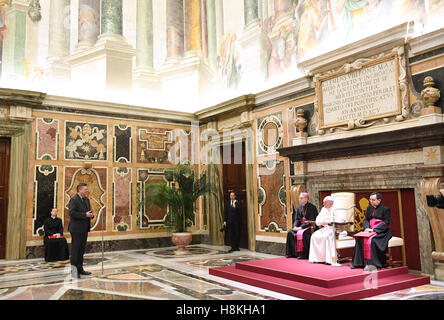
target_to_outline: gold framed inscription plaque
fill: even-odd
[[[316,92],[318,99],[320,129],[324,129],[346,125],[350,122],[362,121],[362,122],[399,115],[402,111],[401,95],[399,85],[399,65],[397,52],[392,54],[362,63],[355,63],[346,65],[336,72],[318,77],[316,81]]]

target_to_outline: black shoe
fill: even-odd
[[[90,272],[83,270],[80,272],[79,271],[79,276],[80,274],[83,275],[91,275],[91,272]]]
[[[241,249],[238,248],[234,249],[234,251],[241,251],[239,250]]]
[[[297,259],[302,260],[303,259],[307,259],[307,258],[302,256],[298,256]]]
[[[236,250],[232,248],[227,252],[230,253],[235,251]]]

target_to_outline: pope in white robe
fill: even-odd
[[[316,219],[316,225],[322,227],[312,234],[310,245],[309,258],[310,262],[333,264],[332,258],[337,256],[336,254],[334,229],[332,223],[334,222],[346,222],[346,216],[339,211],[335,212],[334,203],[334,199],[330,196],[326,196],[323,201],[324,205]]]

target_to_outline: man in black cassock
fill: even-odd
[[[71,256],[72,276],[80,278],[80,275],[90,275],[91,273],[84,270],[83,267],[83,257],[85,250],[87,241],[88,233],[90,230],[90,221],[94,216],[91,210],[90,201],[86,196],[88,192],[87,184],[81,183],[77,187],[77,194],[70,199],[68,205],[70,220],[68,229],[71,234],[72,241],[71,248]]]
[[[63,227],[62,220],[57,217],[58,208],[53,208],[51,211],[51,216],[44,221],[44,230],[45,234],[44,238],[45,256],[45,261],[49,262],[58,261],[63,261],[69,259],[69,252],[68,245],[66,240],[63,236]]]
[[[240,232],[241,214],[241,206],[240,202],[236,200],[236,196],[234,192],[230,192],[230,201],[226,204],[225,213],[225,217],[223,225],[227,228],[228,236],[230,241],[231,249],[227,252],[239,251]]]
[[[352,262],[350,265],[352,269],[365,266],[364,272],[376,268],[380,269],[386,264],[386,253],[388,249],[388,243],[392,236],[392,232],[389,227],[391,218],[390,208],[386,207],[381,202],[382,198],[381,193],[373,192],[369,198],[370,204],[367,208],[365,215],[365,220],[363,221],[364,231],[373,231],[377,233],[374,236],[368,240],[362,237],[355,237],[356,241],[354,251]]]
[[[292,221],[293,221],[292,228],[287,234],[286,249],[286,258],[296,257],[299,259],[308,259],[311,236],[312,235],[311,228],[311,224],[307,221],[315,221],[318,214],[317,208],[309,202],[309,193],[304,192],[299,195],[299,205],[295,211],[293,206]],[[299,252],[298,249],[298,232],[302,234],[302,242],[299,246]],[[319,228],[316,227],[314,231],[315,231]]]

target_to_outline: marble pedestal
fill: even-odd
[[[97,42],[93,47],[86,49],[79,49],[65,60],[72,66],[72,73],[71,78],[73,84],[80,88],[93,91],[102,90],[117,92],[127,92],[131,91],[133,84],[133,72],[132,68],[133,62],[133,58],[136,54],[136,50],[126,42],[123,36],[114,34],[104,34],[99,37]]]

